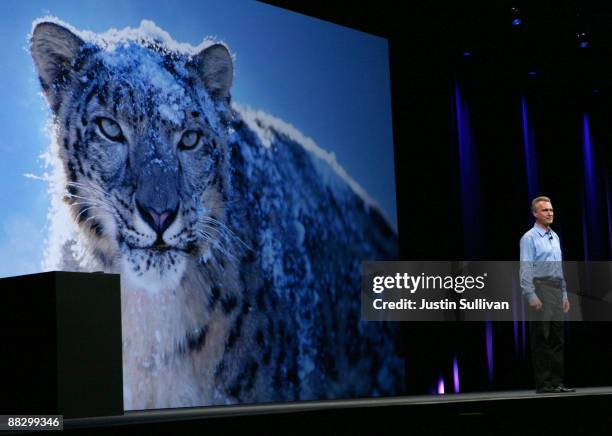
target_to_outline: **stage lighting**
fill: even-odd
[[[445,393],[445,387],[444,378],[442,377],[439,378],[437,389],[437,394],[442,395],[446,394]]]
[[[520,12],[518,8],[512,7],[511,9],[511,13],[513,18],[512,20],[512,24],[513,26],[517,26],[521,25],[522,21],[521,17],[520,16]]]

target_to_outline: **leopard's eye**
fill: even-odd
[[[180,140],[178,145],[179,149],[184,150],[192,150],[197,146],[199,142],[201,137],[201,133],[193,130],[188,131],[184,132]]]
[[[101,117],[97,119],[97,124],[101,133],[109,140],[119,142],[123,141],[124,137],[121,128],[118,123],[109,118]]]

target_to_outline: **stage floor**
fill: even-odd
[[[129,411],[121,416],[114,416],[64,420],[66,429],[75,428],[117,426],[175,422],[213,418],[259,416],[267,414],[272,421],[275,415],[329,413],[344,411],[354,415],[358,414],[360,409],[403,409],[405,413],[416,413],[420,415],[479,415],[490,414],[496,411],[529,411],[536,402],[540,406],[543,401],[554,401],[556,405],[564,403],[571,409],[578,400],[583,407],[587,402],[598,403],[602,400],[609,402],[612,394],[612,386],[604,387],[577,387],[575,393],[536,394],[534,390],[523,390],[431,395],[345,400],[323,401],[226,406],[215,406],[196,408],[140,411]]]

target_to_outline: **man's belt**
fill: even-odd
[[[533,280],[534,285],[545,284],[543,285],[556,286],[560,286],[563,280],[557,277],[552,277],[546,276],[548,277],[537,277],[533,279]]]

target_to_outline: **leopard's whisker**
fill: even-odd
[[[101,199],[96,199],[94,200],[90,198],[77,195],[66,192],[65,192],[64,196],[71,198],[76,198],[84,200],[89,202],[92,203],[96,201],[98,202],[112,207],[112,203],[111,205],[107,200]]]
[[[77,182],[66,182],[67,185],[76,187],[79,189],[87,190],[91,192],[94,192],[100,194],[104,196],[108,196],[108,193],[103,190],[103,189]]]
[[[107,204],[103,204],[94,202],[89,201],[91,202],[80,202],[72,203],[71,206],[80,206],[82,205],[99,207],[110,212],[111,210],[108,206]]]
[[[202,230],[196,230],[197,234],[201,236],[215,248],[219,250],[223,254],[234,262],[238,262],[238,258],[231,253],[225,248],[223,246],[220,241],[214,238],[208,233]]]
[[[91,205],[91,206],[83,208],[75,217],[75,218],[77,221],[78,222],[81,215],[86,212],[98,206],[94,205]]]
[[[230,228],[220,221],[216,219],[209,216],[205,216],[200,218],[203,224],[207,222],[209,223],[213,223],[217,225],[231,238],[235,239],[243,245],[247,250],[254,251],[252,247],[251,247],[234,233]]]

